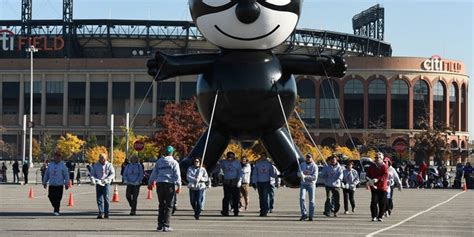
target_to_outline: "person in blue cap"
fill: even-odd
[[[149,179],[148,187],[149,191],[153,189],[153,183],[156,182],[158,200],[159,202],[159,206],[158,225],[157,230],[160,231],[169,232],[173,230],[170,226],[170,220],[172,212],[173,204],[173,198],[175,193],[179,194],[181,186],[181,181],[180,170],[178,162],[173,158],[173,154],[175,150],[172,146],[168,146],[165,150],[165,157],[157,160],[155,166]]]

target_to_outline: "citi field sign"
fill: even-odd
[[[40,51],[58,51],[64,49],[64,40],[62,36],[56,36],[52,37],[42,36],[30,37],[16,36],[13,31],[7,30],[0,30],[1,51],[21,51],[27,48],[31,45],[36,47]]]
[[[460,72],[462,69],[462,65],[461,63],[452,61],[444,60],[438,55],[434,55],[429,59],[425,60],[422,64],[422,68],[427,71],[448,72]]]

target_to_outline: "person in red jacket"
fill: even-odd
[[[426,181],[428,177],[427,176],[428,167],[425,161],[423,161],[419,168],[419,173],[421,174],[422,180],[419,184],[419,187],[425,187]]]
[[[387,200],[387,194],[388,186],[387,182],[388,178],[388,167],[384,164],[383,159],[383,153],[379,152],[376,155],[374,164],[371,165],[367,171],[367,175],[366,175],[368,182],[366,183],[370,186],[371,192],[371,202],[370,207],[371,211],[372,221],[377,221],[382,222],[383,215],[385,211],[385,208]]]

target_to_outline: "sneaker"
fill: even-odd
[[[273,209],[269,209],[269,213],[273,213]]]
[[[55,216],[59,216],[60,215],[59,212],[54,212],[53,215]]]
[[[105,214],[104,217],[104,219],[109,219],[109,215],[107,214]]]
[[[198,215],[194,215],[195,220],[199,220],[200,216]]]
[[[378,218],[374,217],[372,218],[372,222],[374,222],[378,220],[376,219]]]
[[[102,214],[99,214],[97,217],[97,219],[103,219],[104,218]]]
[[[173,230],[173,228],[169,227],[163,227],[163,232],[172,232]]]
[[[229,216],[229,213],[227,213],[223,211],[221,211],[221,215],[224,216]]]
[[[349,214],[349,211],[345,211],[344,214]]]
[[[307,216],[306,215],[302,215],[304,216],[301,216],[299,220],[302,221],[306,220]]]
[[[383,222],[383,219],[381,218],[377,218],[378,223],[379,222]]]
[[[338,213],[334,213],[333,215],[334,217],[338,217],[337,214]]]
[[[355,211],[355,207],[353,207],[352,210],[353,214]]]
[[[157,227],[157,231],[163,231],[163,226],[158,225],[160,226]]]
[[[311,217],[307,220],[309,221],[313,221],[313,218]]]
[[[239,213],[238,212],[234,212],[234,216],[239,216]]]
[[[262,217],[267,217],[267,214],[265,213],[260,213],[259,216]]]

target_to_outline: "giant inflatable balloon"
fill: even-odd
[[[147,64],[149,74],[159,81],[178,76],[198,74],[196,95],[198,110],[206,123],[210,124],[215,98],[218,93],[212,125],[201,137],[187,158],[180,163],[184,173],[191,164],[190,158],[197,156],[202,157],[207,136],[209,136],[204,163],[209,172],[213,169],[231,139],[240,140],[259,140],[264,146],[281,172],[287,184],[294,186],[300,185],[296,175],[298,168],[297,159],[302,157],[301,152],[292,144],[286,126],[278,95],[280,96],[285,115],[289,117],[294,110],[297,96],[297,87],[293,74],[318,75],[337,77],[345,76],[346,62],[340,57],[320,55],[319,56],[295,54],[273,54],[272,49],[284,42],[295,29],[300,16],[302,0],[189,0],[190,11],[194,22],[200,31],[207,40],[220,48],[220,53],[203,54],[168,55],[159,51]]]

